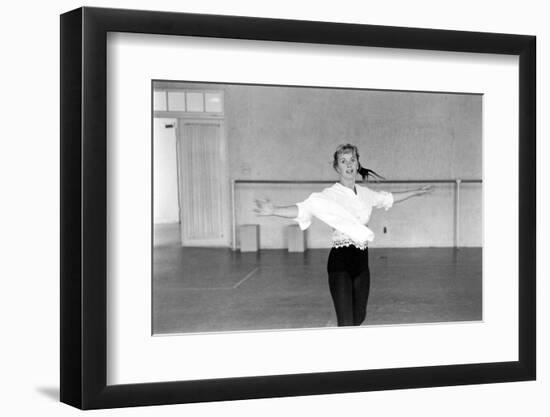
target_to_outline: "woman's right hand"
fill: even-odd
[[[417,190],[416,195],[419,196],[430,193],[434,191],[434,189],[433,185],[425,185]]]
[[[272,202],[268,199],[256,199],[255,202],[257,207],[254,210],[255,213],[260,216],[269,216],[274,215],[275,209],[275,208]]]

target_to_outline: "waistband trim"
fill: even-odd
[[[357,243],[349,239],[344,239],[346,240],[339,240],[333,241],[333,248],[337,248],[348,247],[352,246],[361,250],[366,250],[368,246],[367,245],[366,243],[362,244]]]

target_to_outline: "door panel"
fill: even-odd
[[[229,183],[227,174],[226,151],[223,122],[219,120],[190,120],[180,119],[178,126],[178,169],[180,189],[180,210],[182,246],[230,246],[229,207]]]

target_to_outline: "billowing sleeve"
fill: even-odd
[[[394,200],[393,195],[391,192],[381,191],[371,191],[373,194],[373,206],[376,208],[383,208],[387,210],[393,206]]]
[[[301,230],[305,230],[311,225],[312,221],[313,212],[312,211],[312,200],[311,196],[302,202],[296,203],[298,210],[298,216],[293,220],[297,222]]]
[[[340,231],[348,236],[354,241],[363,244],[374,239],[374,233],[368,228],[362,224],[341,206],[328,198],[321,193],[312,193],[308,199],[301,203],[297,203],[299,213],[295,220],[303,231],[311,225],[311,221],[313,216],[317,218],[331,227]]]

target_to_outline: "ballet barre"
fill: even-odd
[[[391,180],[382,180],[370,181],[370,183],[379,184],[455,184],[455,201],[454,248],[459,247],[460,239],[459,226],[460,228],[460,190],[461,184],[470,184],[474,183],[481,184],[483,179],[466,179],[456,178],[454,179],[437,179]],[[335,182],[334,180],[259,180],[233,179],[231,182],[231,201],[232,223],[232,250],[236,250],[236,231],[237,227],[236,220],[236,188],[238,184],[275,184],[279,185],[306,184],[331,184]]]

